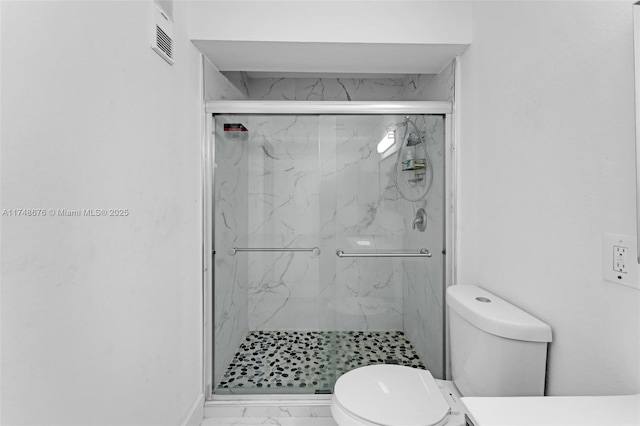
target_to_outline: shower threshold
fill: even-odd
[[[254,331],[248,333],[215,390],[215,395],[301,395],[322,397],[331,394],[336,380],[343,374],[355,368],[376,364],[395,364],[425,369],[424,365],[402,331]]]

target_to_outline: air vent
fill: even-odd
[[[174,64],[174,54],[173,23],[168,14],[159,7],[160,6],[153,1],[152,22],[152,39],[151,48],[167,62],[172,65]]]
[[[156,26],[156,44],[159,49],[169,58],[173,59],[173,40],[158,26]]]

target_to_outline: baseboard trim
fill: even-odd
[[[204,417],[204,394],[200,394],[196,399],[193,405],[189,411],[185,419],[180,426],[200,426]]]

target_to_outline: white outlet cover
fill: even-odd
[[[632,236],[607,233],[604,233],[603,244],[603,258],[602,256],[603,279],[610,282],[616,283],[635,288],[640,290],[640,284],[638,281],[638,274],[637,251],[636,237]],[[626,248],[626,255],[625,268],[627,272],[619,272],[614,270],[614,264],[616,261],[616,251],[615,247],[622,247]]]

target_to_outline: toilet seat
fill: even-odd
[[[350,371],[339,378],[335,385],[331,406],[334,417],[345,419],[345,424],[361,425],[408,426],[439,426],[446,423],[450,408],[433,377],[429,371],[402,366],[385,364],[362,367]]]

